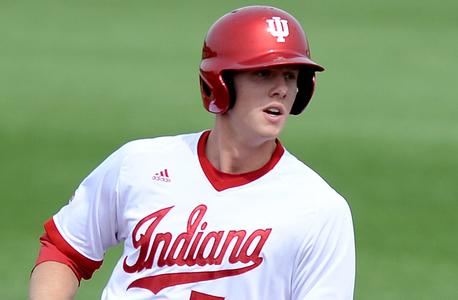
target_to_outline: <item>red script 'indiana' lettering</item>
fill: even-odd
[[[156,228],[173,207],[161,209],[143,218],[135,227],[132,234],[132,243],[134,248],[138,249],[138,255],[136,261],[132,264],[128,264],[129,256],[124,257],[123,267],[124,271],[130,273],[139,272],[145,269],[151,269],[155,263],[157,267],[163,267],[176,265],[181,266],[194,266],[221,265],[225,258],[230,264],[243,263],[244,267],[211,271],[171,273],[167,273],[140,278],[132,282],[127,289],[135,287],[147,289],[155,294],[167,287],[183,284],[210,280],[243,274],[259,266],[263,260],[260,253],[270,234],[271,229],[258,229],[248,235],[246,230],[213,231],[205,232],[208,223],[202,221],[208,208],[204,205],[198,205],[191,213],[188,219],[186,230],[174,238],[171,232],[156,233]],[[140,229],[145,227],[150,222],[145,232],[139,233]]]

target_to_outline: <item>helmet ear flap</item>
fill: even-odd
[[[201,92],[203,97],[208,97],[208,99],[211,95],[211,90],[209,86],[206,81],[201,77],[203,76],[199,76]]]
[[[200,74],[199,79],[200,83],[200,87],[202,98],[204,105],[204,106],[208,111],[212,112],[211,105],[213,96],[212,93],[212,87],[208,81],[203,74]]]
[[[199,78],[200,78],[200,88],[204,106],[208,111],[213,113],[220,114],[224,113],[228,110],[229,104],[229,95],[226,84],[222,77],[218,74],[214,74],[213,72],[207,72],[201,71]]]
[[[298,92],[290,113],[293,115],[299,115],[303,111],[310,101],[312,97],[314,92],[316,79],[315,75],[315,71],[307,70],[302,69],[299,73],[297,85],[298,87]]]

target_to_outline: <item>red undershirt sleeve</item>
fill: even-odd
[[[55,261],[67,265],[74,273],[79,281],[82,279],[90,279],[92,275],[101,265],[103,261],[97,261],[89,259],[74,249],[62,236],[58,230],[52,218],[45,223],[45,233],[40,238],[41,247],[34,267],[46,261]]]

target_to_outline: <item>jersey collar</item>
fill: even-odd
[[[244,185],[249,183],[261,177],[266,174],[272,169],[273,169],[282,156],[285,150],[278,139],[276,141],[276,147],[269,161],[258,170],[240,174],[230,174],[219,171],[211,164],[206,155],[205,147],[210,131],[203,132],[198,141],[197,150],[199,161],[203,171],[209,181],[217,191],[222,191],[227,189]]]

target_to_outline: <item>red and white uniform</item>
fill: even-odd
[[[353,226],[349,208],[345,200],[314,172],[285,150],[279,142],[271,160],[259,170],[241,175],[224,174],[212,167],[205,155],[205,143],[209,132],[141,140],[128,143],[110,156],[83,181],[75,193],[73,200],[45,224],[46,233],[42,240],[43,246],[37,263],[47,260],[57,260],[67,263],[79,277],[88,278],[99,267],[108,248],[124,241],[124,250],[102,295],[102,299],[239,300],[296,300],[353,299],[355,267]]]

